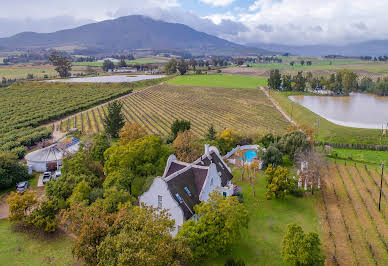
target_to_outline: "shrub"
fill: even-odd
[[[27,168],[24,164],[20,163],[16,155],[9,151],[0,151],[0,189],[8,188],[14,186],[19,182],[27,180],[29,177]]]

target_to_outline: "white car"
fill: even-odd
[[[51,172],[45,172],[43,175],[42,179],[42,183],[44,184],[52,179],[52,175]]]

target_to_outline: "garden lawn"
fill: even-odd
[[[380,145],[380,130],[355,128],[341,126],[333,123],[323,118],[304,107],[292,101],[288,97],[293,93],[286,92],[270,91],[270,95],[291,118],[299,125],[307,125],[314,128],[316,127],[317,119],[319,119],[319,127],[317,140],[321,142],[338,143],[361,144],[367,144]]]
[[[243,188],[244,204],[249,212],[250,219],[248,229],[244,231],[240,240],[236,241],[231,250],[230,254],[222,255],[217,258],[208,261],[207,265],[223,265],[228,258],[243,259],[246,265],[284,265],[281,255],[281,243],[288,224],[292,223],[296,223],[301,225],[305,232],[315,231],[321,234],[321,231],[318,217],[318,208],[316,204],[321,198],[319,193],[314,196],[309,196],[302,198],[297,198],[292,196],[288,196],[283,200],[266,200],[265,195],[266,190],[265,185],[264,174],[261,172],[255,182],[256,192],[256,198],[254,198],[251,185],[247,182],[240,182],[240,170],[233,170],[234,178],[232,182]]]
[[[62,234],[46,237],[40,235],[38,236],[31,233],[16,232],[12,230],[11,225],[6,219],[0,220],[0,265],[38,265],[36,266],[45,265],[73,265],[74,263],[71,250],[72,248],[72,240],[68,237]]]
[[[267,78],[260,78],[243,76],[227,75],[218,74],[216,75],[210,74],[208,75],[186,75],[180,76],[167,82],[169,84],[175,85],[196,86],[214,87],[235,88],[257,88],[261,86],[267,86]]]

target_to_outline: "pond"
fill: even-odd
[[[49,80],[46,82],[63,82],[94,83],[122,83],[139,81],[143,80],[156,79],[166,77],[163,75],[137,75],[133,76],[121,75],[110,75],[108,76],[98,76],[94,77],[76,78],[63,79],[53,80]]]
[[[387,126],[388,120],[388,97],[381,97],[367,94],[351,93],[350,96],[337,97],[329,96],[303,96],[305,95],[290,96],[289,98],[293,101],[307,108],[313,112],[336,124],[346,126],[358,128],[362,128],[381,129],[384,124],[384,130]]]

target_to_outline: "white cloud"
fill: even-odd
[[[219,24],[224,20],[228,20],[235,21],[237,20],[236,17],[229,12],[228,13],[220,14],[214,14],[207,16],[206,16],[203,18],[209,19],[214,23],[218,25]]]
[[[236,0],[200,0],[201,2],[215,6],[227,6],[234,2]]]

